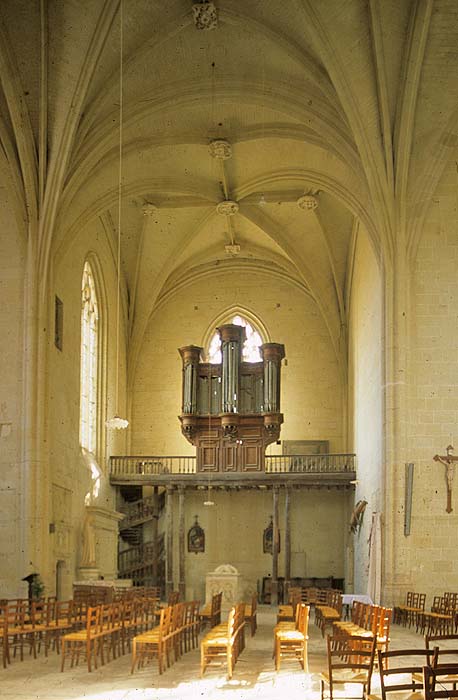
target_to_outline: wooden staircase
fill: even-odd
[[[162,534],[158,539],[156,552],[153,543],[142,544],[138,546],[134,546],[119,552],[118,557],[118,578],[132,578],[134,585],[150,586],[151,585],[163,585],[165,572],[164,537]],[[157,575],[155,575],[155,564],[157,564]],[[158,582],[153,581],[157,576]]]
[[[133,491],[123,488],[124,504],[117,508],[126,515],[119,525],[120,538],[131,546],[125,549],[120,548],[118,554],[118,578],[132,578],[134,585],[150,586],[155,585],[163,585],[165,573],[165,548],[163,535],[158,535],[155,542],[144,542],[144,525],[155,519],[159,520],[165,504],[165,494],[159,494],[138,499],[138,490]]]

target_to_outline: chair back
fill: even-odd
[[[389,693],[412,693],[422,689],[422,685],[417,676],[422,676],[424,666],[429,664],[433,656],[433,651],[425,649],[411,649],[407,649],[388,651],[378,651],[378,663],[382,700],[386,700]]]
[[[425,635],[425,645],[427,649],[432,649],[436,647],[440,648],[443,641],[456,641],[458,646],[458,634],[440,634],[438,635]]]
[[[299,616],[298,614],[296,626],[298,631],[300,632],[306,637],[308,633],[308,629],[310,609],[310,605],[302,603],[298,606],[299,612]]]
[[[331,688],[334,681],[342,678],[342,672],[346,671],[350,671],[358,677],[358,683],[362,683],[365,687],[364,697],[370,693],[370,689],[375,655],[377,639],[375,635],[371,638],[363,636],[336,636],[332,637],[328,635],[327,642],[328,669]]]
[[[450,681],[450,677],[458,678],[458,664],[452,664],[454,665],[435,668],[428,666],[424,666],[423,671],[423,690],[425,700],[439,700],[453,698],[458,698],[458,690],[456,681]]]

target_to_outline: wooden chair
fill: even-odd
[[[26,603],[22,601],[8,603],[4,609],[3,634],[3,660],[4,666],[11,662],[11,655],[16,656],[16,652],[19,651],[20,659],[23,662],[24,654],[24,645],[28,645],[31,653],[36,656],[35,645],[35,633],[30,624],[26,624]],[[27,615],[28,619],[31,616]]]
[[[201,629],[208,623],[210,628],[211,628],[221,623],[221,619],[222,592],[213,595],[209,604],[207,603],[202,609],[199,614],[199,617],[201,625]]]
[[[217,658],[223,663],[226,662],[228,679],[232,679],[233,669],[239,656],[242,652],[244,648],[244,625],[245,607],[243,603],[239,603],[232,607],[229,613],[227,623],[220,624],[209,630],[201,642],[201,677],[202,677],[208,665]]]
[[[92,659],[94,662],[94,666],[97,670],[97,659],[100,654],[102,666],[104,663],[104,648],[103,650],[104,637],[113,633],[105,615],[102,614],[102,605],[87,608],[86,623],[86,628],[63,635],[61,639],[62,660],[61,665],[61,670],[63,673],[66,656],[71,655],[71,667],[73,667],[74,663],[78,664],[80,654],[84,653],[87,661],[88,671],[92,672]]]
[[[327,635],[327,649],[328,671],[321,674],[321,700],[327,697],[332,700],[335,689],[344,689],[346,698],[366,697],[370,692],[376,645],[376,637],[371,638],[351,636],[342,636],[332,637]],[[359,695],[351,694],[353,685],[360,686],[361,690]]]
[[[132,639],[132,658],[131,673],[133,673],[135,668],[143,665],[144,661],[153,658],[157,658],[159,674],[162,674],[165,669],[170,666],[170,647],[172,616],[172,606],[168,606],[160,611],[159,625],[149,631],[136,636]]]
[[[438,604],[435,602],[430,612],[424,611],[420,617],[419,627],[421,632],[425,632],[427,636],[440,635],[447,635],[452,633],[454,626],[454,615],[448,606],[447,600],[443,597],[441,597]]]
[[[185,645],[184,640],[185,630],[184,619],[185,607],[184,603],[176,603],[172,608],[172,618],[170,634],[170,646],[172,652],[173,649],[174,659],[176,662],[184,652]],[[171,657],[171,651],[169,656]]]
[[[441,700],[458,698],[458,689],[454,686],[451,688],[447,685],[451,682],[447,679],[451,676],[454,677],[458,676],[458,664],[454,664],[449,666],[443,666],[436,668],[426,665],[423,669],[424,700]]]
[[[184,604],[184,629],[183,633],[184,651],[186,652],[197,647],[198,643],[199,628],[200,626],[199,615],[200,601],[189,601]]]
[[[275,629],[274,638],[274,645],[275,667],[276,671],[280,671],[281,660],[285,658],[293,658],[298,660],[305,672],[308,672],[308,657],[307,653],[308,629],[310,606],[302,603],[297,608],[298,613],[294,627],[289,627],[288,623],[278,623]]]
[[[46,623],[46,629],[44,635],[45,656],[47,656],[50,645],[58,654],[60,651],[60,641],[62,634],[71,632],[74,624],[73,615],[73,600],[68,601],[58,601],[54,604],[48,607],[48,613]]]
[[[380,678],[380,684],[382,700],[389,700],[387,696],[391,693],[395,693],[396,700],[407,696],[408,700],[423,700],[423,667],[430,664],[433,654],[433,650],[423,649],[403,649],[391,651],[378,651],[378,667]],[[370,696],[370,700],[375,700],[375,696]]]
[[[292,587],[289,589],[288,600],[288,604],[279,606],[277,616],[277,623],[285,621],[288,622],[294,622],[295,618],[296,610],[297,606],[301,603],[301,589]]]
[[[258,598],[257,593],[253,593],[251,600],[251,604],[245,605],[245,622],[250,625],[251,636],[255,635],[257,628],[257,602]]]
[[[397,606],[395,606],[394,611],[394,617],[393,621],[397,624],[402,624],[404,625],[407,618],[407,613],[405,609],[411,607],[412,603],[412,599],[414,592],[409,590],[406,594],[406,600],[405,604],[401,604]]]

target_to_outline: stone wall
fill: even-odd
[[[201,345],[212,322],[222,314],[225,309],[238,305],[254,313],[268,329],[271,341],[285,344],[286,359],[283,363],[281,406],[285,419],[281,434],[283,440],[329,439],[331,451],[342,451],[344,446],[343,435],[344,415],[341,380],[327,329],[314,301],[295,286],[282,281],[270,280],[264,276],[228,274],[215,271],[213,275],[190,285],[170,298],[151,318],[145,337],[135,376],[132,397],[132,454],[192,454],[194,449],[181,435],[178,415],[181,411],[181,360],[177,348],[189,344]],[[281,450],[280,446],[273,446],[269,451]]]
[[[458,590],[458,563],[456,557],[456,546],[458,527],[458,483],[455,478],[452,500],[453,513],[446,513],[446,491],[445,466],[432,460],[435,454],[445,454],[446,445],[453,444],[458,454],[458,249],[457,179],[456,161],[452,160],[448,165],[433,198],[416,256],[412,289],[412,304],[413,308],[410,405],[409,458],[415,465],[413,492],[411,534],[405,538],[399,532],[400,544],[397,554],[399,568],[405,573],[406,588],[412,587],[427,594],[427,607],[435,594]]]
[[[211,492],[216,506],[208,507],[203,505],[207,492],[185,492],[185,534],[194,523],[194,519],[197,514],[200,526],[205,530],[206,542],[205,553],[186,553],[185,563],[188,598],[205,599],[205,575],[220,565],[228,563],[236,567],[241,576],[244,599],[248,601],[251,593],[261,587],[262,578],[272,574],[272,555],[263,552],[263,531],[269,524],[273,509],[272,491],[261,490],[255,491]],[[344,578],[345,509],[346,495],[335,490],[327,491],[293,491],[291,495],[291,528],[292,576]],[[279,494],[279,517],[280,539],[279,576],[284,576],[285,546],[284,491]],[[178,587],[178,539],[175,535],[174,546],[174,584]],[[178,501],[176,497],[174,503],[175,533],[177,529]]]

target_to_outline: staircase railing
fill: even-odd
[[[157,550],[152,543],[146,543],[139,546],[128,548],[118,553],[118,573],[119,577],[130,577],[130,574],[150,567],[154,561],[155,557],[159,560],[163,558],[164,550],[164,540],[163,535],[158,539]]]

